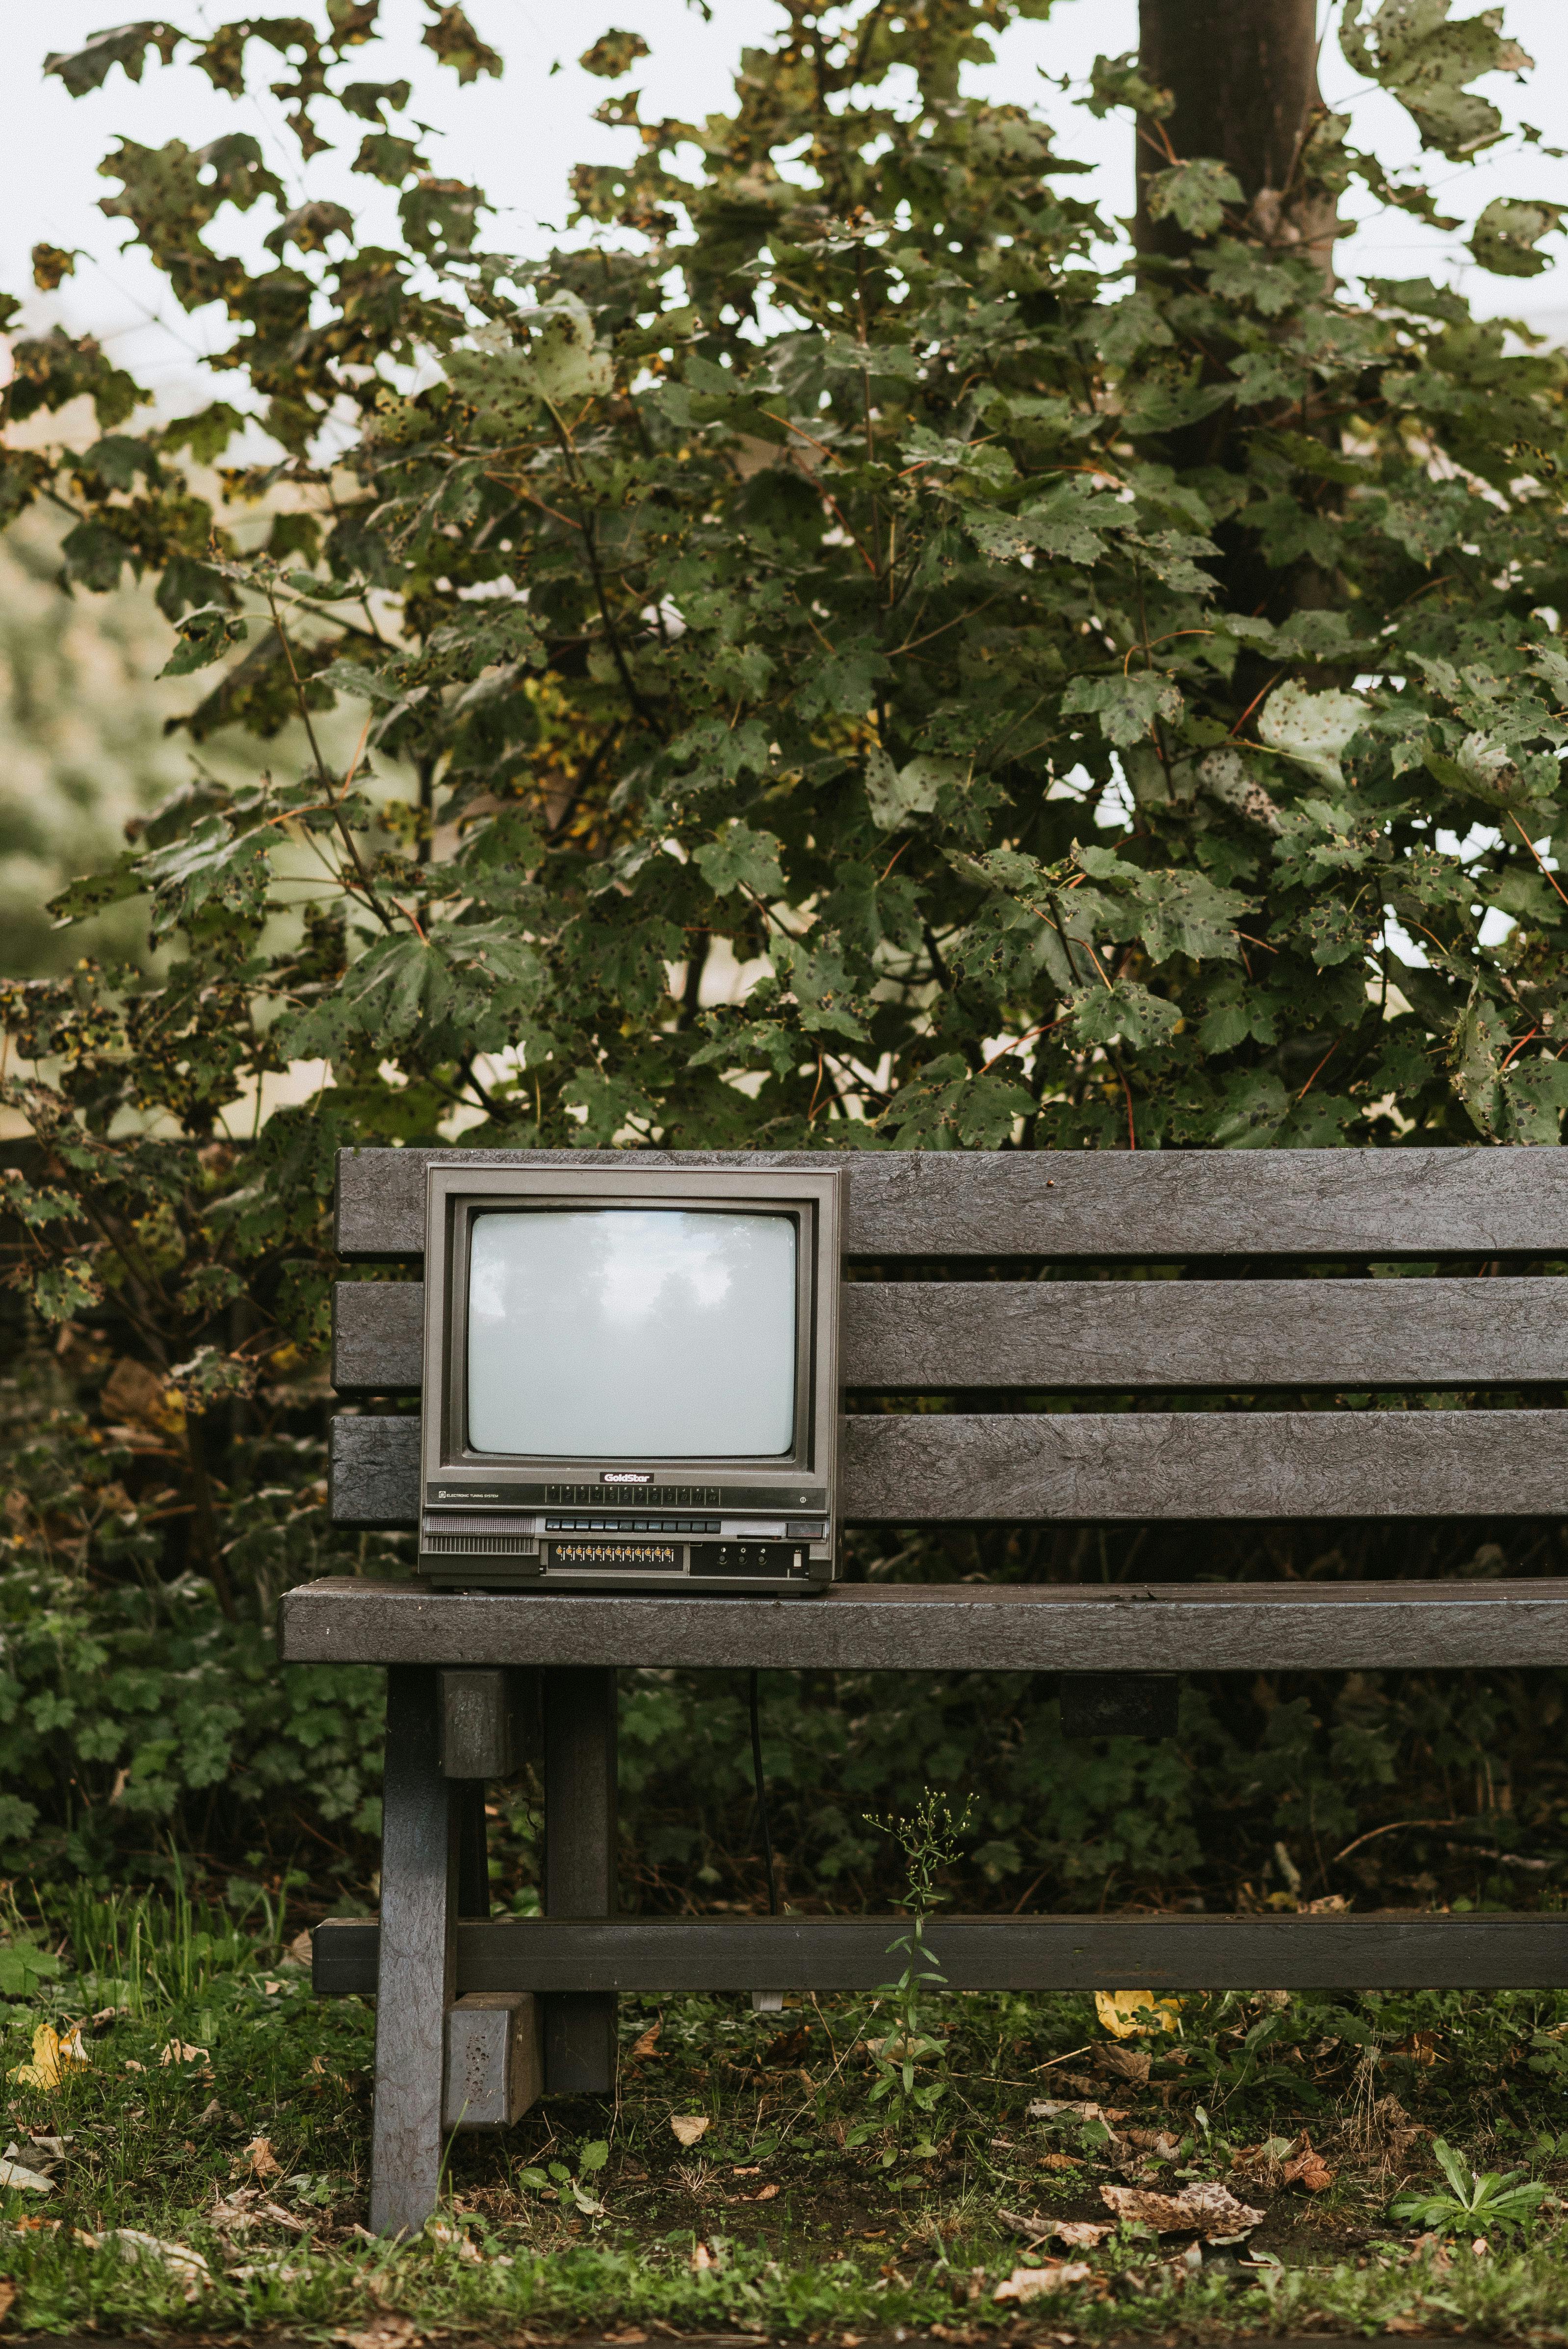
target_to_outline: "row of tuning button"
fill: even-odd
[[[634,1520],[621,1516],[612,1520],[546,1517],[544,1527],[547,1532],[671,1533],[692,1534],[720,1532],[721,1519],[650,1519]]]

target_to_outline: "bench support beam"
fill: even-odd
[[[441,1774],[439,1684],[435,1670],[400,1665],[389,1670],[384,1779],[380,1931],[374,1982],[378,1996],[370,2217],[373,2232],[392,2236],[417,2233],[437,2205],[441,2162],[445,2014],[455,1995],[461,1822],[458,1786]]]
[[[614,1919],[617,1906],[617,1688],[614,1670],[587,1667],[550,1670],[543,1676],[545,1814],[544,1907],[547,1916]],[[617,2000],[613,1992],[560,1989],[544,2001],[545,2085],[549,2094],[610,2095],[614,2090],[617,2055]]]
[[[1392,1911],[1355,1915],[935,1917],[927,1943],[950,1990],[1050,1992],[1141,1985],[1167,1990],[1568,1988],[1568,1913],[1453,1916]],[[794,1991],[866,1992],[882,1985],[896,1969],[888,1946],[908,1918],[888,1917],[667,1918],[462,1923],[456,1938],[459,1990],[592,1994],[742,1993],[762,1984]],[[377,1921],[349,1919],[325,1922],[315,1933],[314,1987],[323,1995],[362,1993],[376,1982]]]

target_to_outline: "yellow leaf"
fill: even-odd
[[[1101,2024],[1118,2039],[1157,2031],[1175,2032],[1179,2026],[1178,2019],[1184,2001],[1144,1990],[1128,1990],[1111,1992],[1096,1992],[1096,2013]]]
[[[58,2088],[63,2071],[69,2067],[92,2068],[81,2039],[79,2025],[71,2025],[63,2038],[48,2024],[42,2023],[36,2027],[32,2042],[33,2061],[11,2070],[10,2079],[19,2085],[51,2092]]]
[[[35,2030],[32,2043],[33,2061],[14,2070],[9,2076],[19,2085],[36,2087],[47,2091],[58,2088],[62,2067],[59,2039],[52,2027],[47,2024],[39,2024]]]
[[[679,2143],[684,2147],[691,2147],[706,2133],[710,2126],[710,2117],[706,2116],[676,2115],[670,2116],[670,2126]]]

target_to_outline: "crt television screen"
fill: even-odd
[[[784,1214],[616,1208],[481,1212],[471,1226],[467,1420],[472,1450],[538,1457],[674,1460],[787,1454],[794,1441],[796,1221]]]

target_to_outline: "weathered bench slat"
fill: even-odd
[[[849,1170],[846,1248],[867,1257],[1011,1256],[1149,1261],[1227,1255],[1380,1257],[1568,1253],[1568,1161],[1561,1151],[1480,1145],[1455,1149],[1032,1153],[638,1154],[638,1162],[653,1165],[845,1166]],[[424,1172],[431,1159],[495,1166],[501,1153],[405,1149],[339,1154],[337,1252],[355,1258],[417,1257],[424,1247]],[[627,1165],[626,1152],[527,1152],[529,1167]]]
[[[1568,1665],[1568,1580],[1078,1586],[841,1585],[815,1599],[587,1594],[433,1594],[426,1585],[335,1578],[300,1586],[285,1596],[281,1612],[283,1659],[298,1662],[728,1669],[891,1671],[1165,1671],[1516,1667]]]
[[[1568,1985],[1568,1918],[1559,1915],[1458,1917],[1397,1913],[1339,1917],[940,1917],[928,1928],[928,1944],[950,1989],[1050,1991],[1142,1985],[1164,1989],[1549,1988]],[[887,1948],[909,1921],[896,1917],[740,1919],[729,1917],[459,1923],[456,1939],[458,1991],[739,1992],[760,1983],[805,1992],[875,1990],[898,1969]],[[373,1992],[379,1925],[370,1920],[330,1922],[316,1929],[314,1985],[325,1996]]]
[[[1516,1411],[1338,1413],[906,1413],[848,1416],[842,1422],[842,1511],[846,1522],[863,1524],[1196,1521],[1470,1516],[1516,1518],[1558,1515],[1568,1489],[1568,1411]],[[412,1525],[419,1510],[418,1420],[405,1417],[338,1417],[331,1425],[331,1511],[337,1524],[371,1527]]]
[[[1014,1388],[1073,1391],[1137,1388],[1445,1387],[1568,1381],[1568,1283],[1552,1278],[1024,1282],[848,1282],[841,1292],[840,1362],[847,1387],[891,1392]],[[338,1283],[334,1295],[333,1384],[343,1393],[418,1392],[421,1379],[422,1283]]]
[[[845,1515],[851,1522],[1262,1520],[1548,1515],[1560,1511],[1568,1484],[1568,1412],[1325,1412],[1288,1413],[899,1414],[850,1417],[844,1422]]]

